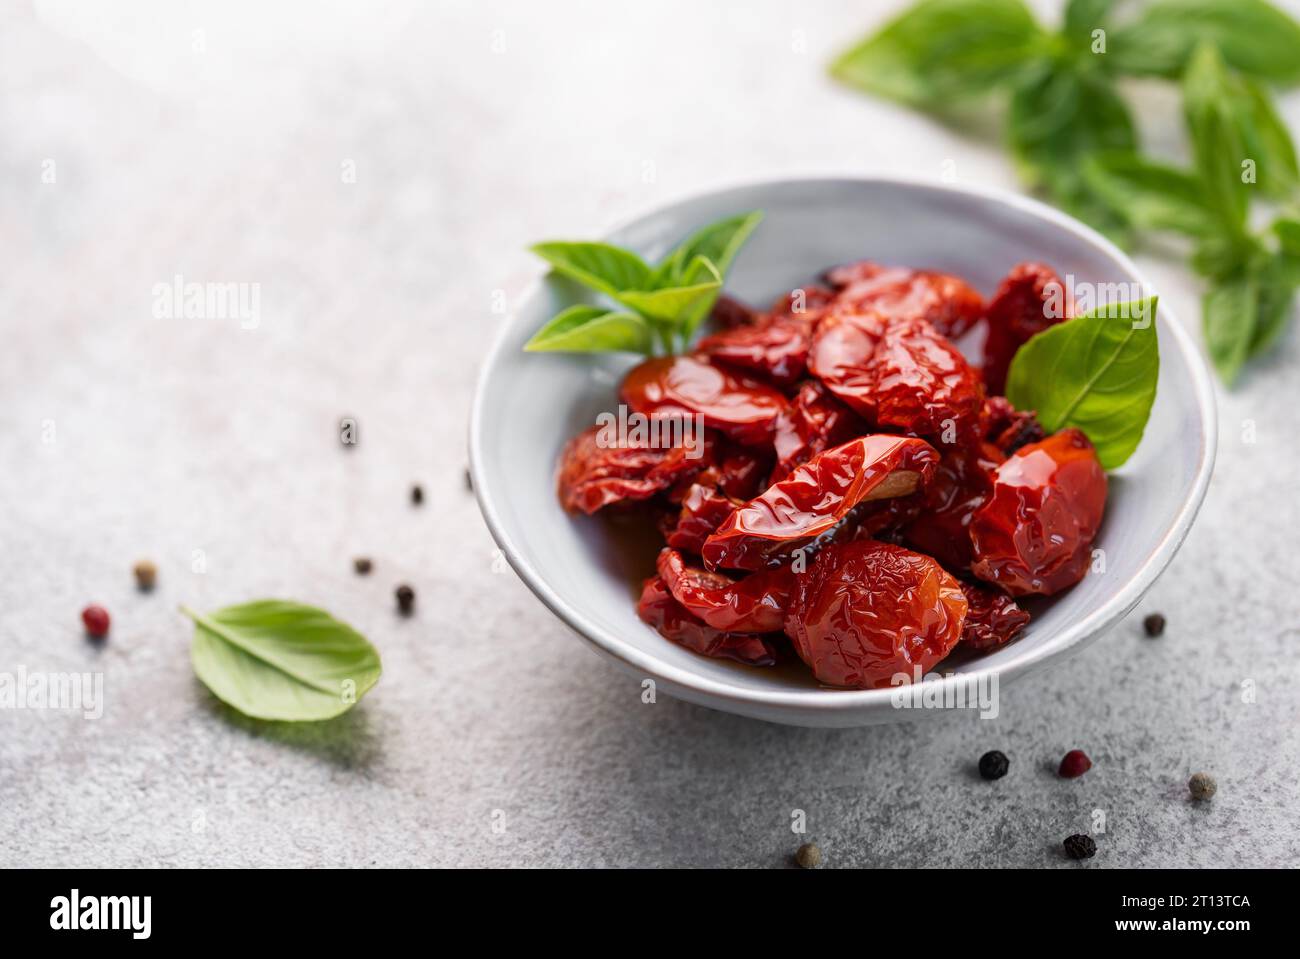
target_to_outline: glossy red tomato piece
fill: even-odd
[[[1046,434],[1033,411],[1018,411],[1004,396],[992,396],[986,398],[980,418],[982,436],[1005,455],[1009,455],[1025,445],[1042,440]]]
[[[665,549],[660,552],[657,563],[657,572],[675,599],[692,614],[708,625],[724,631],[750,633],[781,632],[793,585],[793,575],[788,567],[780,567],[747,575],[737,580],[723,574],[688,565],[681,553],[673,549]]]
[[[698,554],[707,538],[739,507],[744,505],[743,501],[734,499],[713,486],[695,482],[688,489],[680,503],[680,510],[664,530],[665,540],[670,547]]]
[[[885,330],[885,320],[876,313],[832,310],[817,326],[811,342],[807,364],[809,372],[839,399],[869,421],[874,421],[876,381],[871,362]]]
[[[707,568],[760,569],[777,564],[845,519],[862,502],[912,494],[927,484],[938,464],[939,454],[927,443],[917,438],[877,434],[861,437],[818,454],[731,515],[705,543],[701,553]]]
[[[777,299],[771,309],[771,314],[779,316],[801,316],[816,319],[824,309],[832,304],[836,297],[835,291],[816,284],[812,284],[792,290]]]
[[[774,444],[777,460],[769,482],[777,482],[818,453],[868,432],[867,424],[854,412],[834,397],[825,385],[815,379],[804,382],[788,407],[778,418],[775,429]]]
[[[777,385],[784,386],[794,383],[804,375],[812,332],[812,321],[806,317],[771,315],[750,324],[723,331],[701,340],[697,345],[697,352],[734,366],[760,373]]]
[[[871,308],[890,320],[903,319],[922,319],[932,324],[941,335],[956,338],[975,324],[984,315],[984,301],[979,293],[958,277],[933,271],[882,266],[868,260],[835,268],[828,272],[827,281],[839,291],[839,303],[859,309]]]
[[[946,656],[960,639],[968,603],[957,581],[933,559],[898,546],[867,540],[826,546],[806,571],[795,575],[795,589],[786,618],[786,631],[798,653],[819,681],[829,685],[856,688],[886,687],[901,673],[911,683],[917,666],[923,675]]]
[[[994,471],[1004,458],[998,451],[984,443],[970,447],[947,448],[943,451],[942,458],[928,491],[925,506],[903,530],[903,540],[909,545],[937,559],[947,569],[960,572],[968,570],[975,556],[968,527],[974,514],[984,504],[992,490]]]
[[[762,316],[746,304],[725,294],[721,294],[715,302],[711,312],[710,317],[716,327],[722,329],[731,329],[748,325],[757,321]]]
[[[708,461],[707,456],[692,457],[686,447],[652,448],[646,445],[615,446],[606,444],[602,427],[595,426],[571,439],[561,452],[557,478],[560,502],[570,512],[581,511],[590,514],[613,503],[646,499],[701,471]]]
[[[1081,580],[1091,561],[1091,546],[1101,522],[1107,495],[1107,479],[1090,442],[1081,431],[1071,428],[1018,450],[997,468],[992,491],[986,503],[971,517],[970,530],[974,551],[973,574],[1013,595],[1053,594]]]
[[[770,443],[776,417],[786,405],[786,398],[772,387],[699,356],[673,356],[648,359],[631,370],[623,381],[621,398],[633,411],[655,419],[672,419],[702,416],[705,427],[716,429],[743,444],[757,446]]]
[[[672,596],[663,580],[656,576],[645,580],[637,609],[639,617],[669,640],[706,657],[732,660],[750,665],[767,666],[776,663],[776,649],[771,638],[756,634],[724,632],[707,625],[691,614]]]
[[[974,431],[983,400],[983,386],[977,373],[954,346],[925,320],[892,322],[885,330],[871,361],[874,391],[875,421],[881,428],[893,428],[915,434],[939,438],[946,445],[965,442]]]
[[[1005,393],[1006,379],[1012,358],[1021,345],[1037,333],[1072,316],[1073,308],[1060,277],[1049,267],[1040,263],[1027,262],[1016,265],[1001,282],[986,311],[987,329],[982,374],[989,394]]]
[[[1030,620],[1030,614],[1018,606],[1010,596],[991,588],[961,581],[960,585],[969,605],[960,640],[963,644],[982,651],[997,648],[1004,645],[1016,636]]]

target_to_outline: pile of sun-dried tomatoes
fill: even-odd
[[[565,508],[587,512],[636,502],[653,511],[666,542],[640,598],[638,614],[665,637],[698,653],[758,665],[774,664],[788,644],[824,684],[860,688],[888,686],[896,675],[928,671],[961,643],[983,651],[1009,642],[1030,619],[1015,598],[1056,593],[1084,577],[1106,501],[1107,478],[1086,435],[1073,428],[1046,437],[1033,412],[1017,410],[1001,395],[1013,353],[1032,335],[1069,315],[1058,276],[1048,267],[1027,262],[1012,269],[989,302],[956,276],[862,263],[831,269],[822,284],[793,292],[762,314],[726,298],[713,311],[718,330],[687,355],[648,359],[628,373],[620,397],[631,411],[653,419],[689,417],[707,428],[702,448],[602,443],[598,427],[574,437],[560,454],[559,493]],[[984,368],[973,367],[950,341],[985,323]]]

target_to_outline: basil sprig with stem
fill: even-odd
[[[831,74],[851,86],[945,116],[979,96],[1001,92],[1007,99],[1006,139],[1023,180],[1059,206],[1127,245],[1146,231],[1174,231],[1194,239],[1193,268],[1209,279],[1202,310],[1207,348],[1222,379],[1231,385],[1246,361],[1265,352],[1285,329],[1298,283],[1297,253],[1280,240],[1300,202],[1300,170],[1291,136],[1273,104],[1271,87],[1300,84],[1300,24],[1264,0],[1166,0],[1120,5],[1111,0],[1068,0],[1057,31],[1039,24],[1021,0],[921,0],[832,63]],[[1193,168],[1185,170],[1142,156],[1134,123],[1116,82],[1126,75],[1181,80]],[[1251,203],[1262,198],[1282,205],[1282,215],[1267,231],[1251,232]]]
[[[532,247],[556,272],[616,302],[618,308],[583,304],[569,307],[552,318],[524,346],[529,351],[673,353],[686,348],[718,298],[726,274],[735,257],[763,217],[759,210],[722,219],[697,231],[652,266],[631,250],[600,242],[542,242]]]

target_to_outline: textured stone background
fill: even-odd
[[[1077,657],[1005,689],[1002,715],[847,731],[785,729],[677,703],[641,704],[637,684],[575,642],[509,571],[493,571],[491,543],[463,481],[465,422],[477,365],[494,330],[493,290],[513,291],[538,268],[522,249],[544,235],[590,235],[657,202],[742,178],[879,169],[935,173],[951,158],[960,181],[1015,186],[999,146],[830,85],[825,58],[898,5],[860,2],[695,4],[511,3],[360,4],[158,3],[7,3],[0,32],[0,670],[102,670],[107,712],[96,723],[58,712],[0,712],[0,865],[782,865],[798,841],[788,826],[797,807],[832,865],[1065,865],[1058,843],[1103,809],[1108,824],[1092,866],[1298,865],[1300,701],[1296,412],[1300,383],[1296,336],[1221,401],[1219,466],[1201,518],[1174,564],[1127,623]],[[205,609],[267,594],[321,603],[372,637],[384,656],[385,677],[358,709],[332,724],[304,728],[257,725],[223,709],[191,675],[181,601]],[[190,279],[260,283],[261,321],[154,319],[151,288],[179,273]],[[1196,319],[1198,289],[1175,254],[1147,249],[1138,257],[1186,323]],[[1140,90],[1150,143],[1180,150],[1176,99],[1157,85]],[[92,599],[113,611],[112,640],[97,649],[83,639],[77,612]],[[975,778],[974,759],[995,746],[1012,756],[1013,774],[994,786]],[[1080,781],[1058,781],[1051,767],[1073,745],[1087,749],[1097,765]],[[1204,808],[1186,801],[1185,778],[1201,767],[1218,775],[1220,796]],[[159,562],[162,582],[150,597],[135,593],[129,567],[141,555]],[[405,579],[419,590],[418,616],[398,619],[391,589]],[[340,450],[335,423],[346,414],[361,422],[360,448]],[[1170,618],[1163,640],[1142,638],[1140,616],[1159,609]],[[412,480],[425,484],[426,506],[412,510],[405,495]],[[370,579],[351,573],[352,555],[376,558]],[[1300,128],[1300,98],[1289,96],[1284,111]]]

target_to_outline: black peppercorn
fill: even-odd
[[[152,561],[145,559],[137,562],[133,568],[133,573],[136,580],[138,589],[143,592],[151,591],[156,586],[157,568]]]
[[[1083,834],[1074,834],[1064,840],[1064,848],[1067,856],[1076,860],[1091,858],[1096,854],[1096,846],[1094,841],[1090,836]]]
[[[355,572],[360,575],[366,575],[370,573],[374,567],[371,559],[367,557],[358,557],[353,560]]]
[[[396,589],[395,594],[399,610],[402,615],[410,615],[413,610],[415,601],[415,592],[412,587],[406,584],[401,584]]]
[[[1203,772],[1199,772],[1192,775],[1189,780],[1188,787],[1194,800],[1203,801],[1211,799],[1217,790],[1217,784],[1212,776]]]
[[[413,505],[420,505],[423,503],[424,495],[422,486],[418,484],[413,484],[410,493],[410,498]]]
[[[1163,634],[1166,624],[1166,620],[1163,615],[1156,613],[1144,618],[1143,623],[1144,629],[1147,636],[1153,638],[1161,636]]]
[[[1009,767],[1009,761],[1005,754],[1000,751],[994,750],[985,753],[979,760],[979,773],[985,780],[997,780],[1006,775]]]

